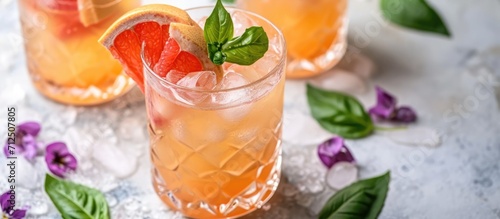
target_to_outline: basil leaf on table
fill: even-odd
[[[243,65],[250,65],[254,63],[261,58],[262,58],[268,49],[269,44],[269,40],[266,33],[262,27],[253,26],[246,29],[244,33],[240,36],[234,38],[229,41],[222,47],[222,51],[226,57],[226,61],[232,63]]]
[[[450,37],[451,35],[446,26],[437,12],[424,0],[381,0],[380,6],[382,11],[383,16],[390,21],[396,24],[413,29],[441,34]]]
[[[307,83],[307,97],[312,116],[317,120],[322,127],[331,132],[340,136],[353,139],[365,137],[371,134],[374,130],[374,126],[371,118],[360,103],[352,96],[338,92],[319,89]]]
[[[65,219],[109,219],[110,217],[108,204],[102,193],[97,190],[67,181],[57,179],[50,175],[46,174],[44,187],[46,192],[61,215]]]
[[[383,208],[389,187],[390,177],[390,171],[381,176],[369,179],[359,181],[335,193],[327,202],[319,214],[319,219],[376,219]]]

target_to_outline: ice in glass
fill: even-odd
[[[110,24],[127,11],[140,5],[140,0],[100,0],[96,1],[88,0],[19,0],[20,16],[22,26],[28,69],[34,85],[44,95],[59,102],[78,105],[93,105],[111,100],[129,90],[134,82],[122,73],[122,67],[97,41]]]
[[[287,42],[288,50],[288,55],[287,78],[304,78],[313,76],[323,72],[331,68],[338,63],[344,54],[347,46],[346,38],[347,26],[347,0],[237,0],[238,7],[261,14],[272,22],[281,29]]]

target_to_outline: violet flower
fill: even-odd
[[[2,214],[0,215],[2,219],[23,219],[26,215],[26,210],[24,209],[13,209],[13,206],[10,201],[12,200],[11,198],[11,194],[8,192],[6,192],[0,196],[0,205],[2,210]]]
[[[377,86],[376,88],[377,98],[377,102],[375,106],[369,109],[369,113],[375,121],[390,121],[408,123],[416,121],[417,116],[413,109],[407,106],[397,107],[397,99],[386,91],[381,88]]]
[[[351,153],[345,145],[344,143],[344,139],[340,137],[333,137],[318,146],[318,153],[319,157],[325,166],[329,168],[333,166],[338,162],[344,161],[354,163],[355,160]]]
[[[77,161],[75,157],[70,153],[65,143],[61,142],[55,142],[50,144],[46,147],[45,160],[47,164],[48,168],[54,175],[64,178],[67,172],[76,170],[77,165]]]
[[[21,155],[25,157],[27,160],[31,161],[36,155],[39,144],[36,140],[41,128],[40,124],[36,122],[26,122],[17,126],[15,134],[15,142],[10,144],[11,147],[14,147],[15,154]],[[4,153],[6,157],[10,156],[15,155],[11,154],[8,147],[10,142],[6,141],[4,148]]]
[[[411,108],[406,106],[402,106],[397,109],[396,115],[394,119],[396,121],[407,123],[415,122],[417,118],[416,114]]]

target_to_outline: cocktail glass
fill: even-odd
[[[237,7],[258,13],[268,19],[281,29],[287,42],[288,50],[287,78],[305,78],[317,75],[331,68],[337,64],[343,56],[347,47],[346,35],[348,22],[347,17],[347,0],[237,0]]]
[[[104,31],[120,16],[126,12],[140,5],[140,0],[19,0],[20,18],[22,26],[28,69],[34,86],[44,95],[58,102],[77,105],[91,105],[106,102],[126,92],[134,85],[133,81],[123,74],[120,64],[97,41]]]
[[[281,154],[281,132],[286,54],[285,41],[280,31],[271,23],[258,15],[238,9],[228,8],[235,24],[235,35],[250,25],[263,26],[270,39],[269,49],[264,57],[251,66],[224,64],[225,74],[214,90],[202,90],[184,87],[171,83],[166,78],[158,76],[149,66],[143,53],[146,104],[149,121],[150,145],[154,190],[167,205],[189,217],[206,219],[213,218],[232,218],[246,214],[260,207],[272,196],[278,185],[280,178]],[[212,11],[214,7],[201,7],[186,10],[195,21],[204,20]],[[193,78],[192,84],[199,84],[202,79],[204,84],[211,75],[214,81],[215,75],[208,72],[199,72],[186,78]]]

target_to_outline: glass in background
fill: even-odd
[[[123,74],[121,66],[97,40],[110,25],[115,20],[129,10],[140,5],[140,0],[19,0],[20,18],[22,26],[28,69],[33,83],[39,92],[52,99],[62,103],[78,105],[93,105],[109,101],[126,92],[134,85],[133,81]]]
[[[265,17],[279,27],[283,33],[287,42],[288,52],[287,78],[304,78],[311,77],[330,69],[338,63],[343,56],[347,47],[347,41],[346,36],[348,20],[347,19],[347,0],[238,0],[236,5],[240,8],[255,12]]]

